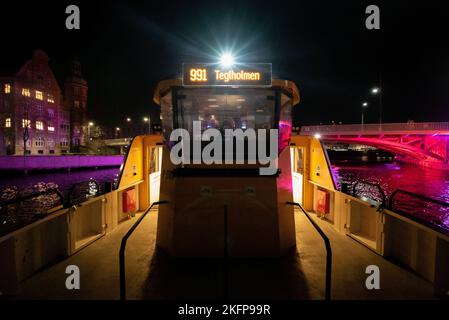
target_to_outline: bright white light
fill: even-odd
[[[93,126],[95,124],[93,122],[89,122],[88,124],[89,126]]]
[[[367,101],[366,103],[365,101],[362,105],[363,107],[367,107],[368,105]]]
[[[220,60],[220,64],[225,67],[229,67],[233,65],[235,63],[234,58],[231,54],[227,53],[226,53],[222,55],[221,54]]]
[[[379,88],[373,88],[372,91],[373,94],[377,94],[380,90]]]
[[[317,133],[313,136],[317,139],[320,139],[321,138],[321,134],[319,133]]]

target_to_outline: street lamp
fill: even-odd
[[[95,125],[94,124],[93,122],[89,122],[88,125],[88,141],[90,141],[91,137],[91,127]]]
[[[131,118],[127,117],[126,120],[126,122],[130,123],[132,121]]]
[[[148,123],[148,134],[151,134],[151,119],[148,115],[148,117],[144,117],[143,120],[144,122]]]
[[[361,131],[365,130],[364,129],[364,110],[368,107],[368,103],[367,102],[363,102],[362,106],[361,121]]]
[[[374,95],[379,95],[379,131],[383,130],[382,129],[382,113],[383,109],[382,102],[382,92],[381,88],[377,87],[373,87],[375,88],[372,88],[371,93]]]
[[[116,127],[115,129],[116,133],[116,138],[118,138],[120,131],[121,130],[120,127]]]

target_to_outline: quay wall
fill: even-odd
[[[48,170],[57,169],[101,167],[118,166],[123,163],[123,156],[119,155],[100,156],[86,155],[49,156],[35,156],[32,155],[28,156],[0,156],[0,170]]]

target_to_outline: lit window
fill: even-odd
[[[77,100],[74,101],[74,106],[75,108],[79,108],[79,101]]]
[[[5,121],[5,126],[6,128],[10,128],[11,126],[11,118],[6,118]]]
[[[42,121],[36,121],[36,129],[39,130],[43,130],[44,126]]]
[[[22,95],[28,97],[30,97],[31,96],[30,91],[30,89],[24,88],[22,90]]]
[[[54,99],[53,95],[49,94],[48,93],[47,101],[50,103],[54,103]]]
[[[36,99],[41,100],[43,100],[43,92],[41,91],[36,90],[35,95]]]
[[[4,90],[5,94],[9,94],[11,91],[11,85],[7,83],[4,85]]]
[[[22,119],[22,128],[30,127],[31,121],[27,119]]]
[[[48,131],[53,132],[55,131],[55,126],[54,128],[53,124],[49,124],[48,127]]]

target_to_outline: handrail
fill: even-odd
[[[449,203],[436,199],[425,196],[401,189],[395,189],[391,195],[390,196],[389,201],[388,208],[393,211],[394,198],[397,193],[402,193],[413,197],[440,205],[445,207],[449,207]]]
[[[325,273],[326,271],[325,280],[325,300],[331,300],[331,283],[332,261],[332,252],[330,242],[328,238],[318,225],[315,222],[299,203],[293,202],[287,202],[285,204],[299,207],[305,215],[322,238],[325,244],[326,252],[326,268]]]
[[[54,193],[60,198],[61,202],[62,205],[64,200],[62,194],[58,188],[50,188],[48,189],[40,192],[32,193],[28,195],[8,200],[2,201],[0,203],[0,207],[8,205],[27,200],[40,196],[52,193]]]
[[[97,192],[95,195],[96,196],[100,195],[100,187],[98,183],[95,179],[88,179],[90,180],[81,181],[76,183],[72,185],[68,193],[65,205],[67,207],[69,207],[73,205],[77,205],[84,202],[80,200],[85,198],[84,197],[78,198],[74,197],[74,194],[78,187],[87,184],[88,188],[90,183],[91,183],[95,184]]]
[[[125,260],[125,252],[127,240],[152,208],[154,205],[158,205],[167,203],[167,201],[159,201],[157,202],[153,202],[149,207],[136,222],[128,231],[122,239],[120,247],[119,256],[119,261],[120,283],[120,300],[126,300],[126,283]]]
[[[357,196],[356,193],[356,186],[360,184],[362,184],[370,186],[375,187],[379,190],[382,200],[382,207],[385,207],[386,203],[386,195],[384,191],[380,185],[376,183],[373,183],[365,181],[360,180],[356,180],[352,187],[352,194],[353,196]],[[375,202],[375,199],[371,199],[374,200]]]

